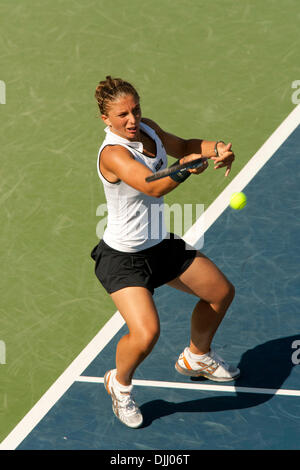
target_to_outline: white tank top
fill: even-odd
[[[157,198],[149,196],[133,188],[122,181],[116,183],[112,183],[106,180],[100,171],[99,163],[101,153],[104,147],[108,145],[120,145],[128,149],[136,160],[142,163],[154,172],[167,167],[167,157],[165,149],[161,141],[153,129],[147,125],[141,122],[139,127],[154,140],[156,144],[156,156],[152,158],[143,154],[143,144],[140,142],[133,142],[119,136],[110,131],[109,127],[105,127],[106,137],[98,152],[97,167],[98,174],[103,184],[106,198],[108,215],[107,220],[107,226],[104,232],[103,237],[104,242],[111,247],[117,250],[125,252],[135,252],[146,249],[159,243],[166,237],[167,233],[164,216],[164,202],[163,197]]]

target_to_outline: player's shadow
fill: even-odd
[[[272,340],[246,351],[242,356],[238,366],[241,372],[240,377],[234,381],[225,383],[214,382],[200,378],[186,379],[203,383],[219,385],[234,385],[238,387],[265,388],[279,390],[295,365],[292,360],[292,354],[298,352],[292,346],[293,342],[300,339],[300,335]],[[199,398],[194,400],[174,403],[163,400],[154,400],[144,404],[140,407],[144,418],[144,422],[143,427],[147,427],[156,419],[179,412],[183,412],[187,413],[194,412],[213,412],[236,409],[242,409],[257,406],[271,399],[274,394],[247,393],[236,391],[234,395],[227,393],[212,397],[207,398]],[[202,392],[198,391],[200,397]]]

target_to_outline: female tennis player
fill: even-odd
[[[194,160],[202,155],[214,161],[215,168],[226,168],[225,176],[229,174],[234,157],[230,143],[197,139],[186,140],[164,131],[157,123],[142,117],[139,94],[131,84],[121,79],[108,76],[96,88],[95,97],[99,106],[101,117],[106,125],[106,136],[99,150],[97,164],[98,175],[103,184],[107,202],[108,222],[103,237],[90,254],[95,262],[95,274],[111,297],[127,325],[129,332],[120,339],[116,351],[116,368],[106,372],[104,379],[105,388],[111,396],[114,414],[126,425],[135,428],[141,426],[143,419],[141,412],[132,395],[132,378],[137,367],[148,356],[158,339],[160,332],[159,316],[153,299],[154,289],[164,284],[199,297],[191,316],[190,343],[180,355],[175,365],[177,372],[189,376],[202,376],[219,382],[234,380],[239,374],[239,370],[227,364],[211,347],[213,337],[234,297],[234,287],[214,263],[203,254],[189,246],[178,236],[168,233],[162,219],[153,208],[163,205],[163,196],[176,188],[192,175],[202,175],[208,166],[207,162],[200,167],[186,170],[149,183],[145,181],[146,177],[167,166],[167,155],[174,157],[181,163]]]

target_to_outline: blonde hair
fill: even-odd
[[[139,102],[140,98],[136,90],[129,82],[125,81],[120,78],[113,78],[110,76],[106,76],[106,80],[100,81],[96,89],[95,93],[95,97],[99,107],[101,114],[107,115],[109,108],[109,104],[114,101],[118,99],[122,96],[130,94],[134,96]]]

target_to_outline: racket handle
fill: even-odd
[[[169,167],[162,170],[160,170],[153,174],[145,178],[146,181],[149,182],[157,180],[177,173],[182,170],[191,169],[197,168],[202,166],[205,161],[209,160],[205,157],[201,157],[193,161],[187,162],[180,164],[174,164]]]

